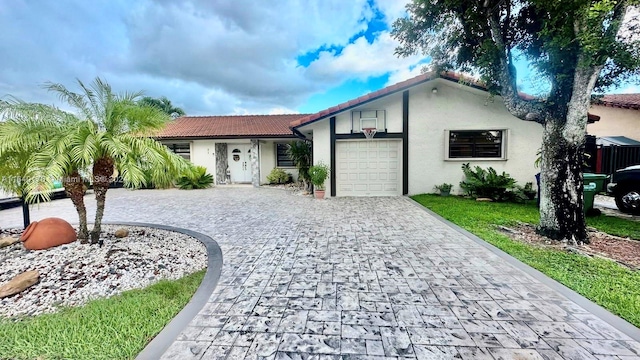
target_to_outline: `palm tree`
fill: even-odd
[[[88,87],[78,79],[79,93],[72,92],[60,84],[48,83],[45,87],[56,94],[77,111],[74,116],[51,107],[20,102],[13,104],[5,103],[5,111],[0,111],[1,118],[12,119],[0,127],[0,153],[23,148],[33,153],[28,162],[27,178],[31,195],[38,188],[51,188],[54,180],[62,179],[65,188],[78,212],[80,225],[78,239],[101,244],[100,235],[107,191],[116,171],[127,187],[139,188],[147,181],[144,171],[148,170],[150,181],[161,186],[172,184],[179,174],[190,171],[188,162],[148,136],[164,126],[171,118],[158,108],[138,103],[141,92],[116,94],[106,82],[97,77]],[[88,233],[86,210],[84,203],[84,181],[80,174],[86,171],[91,174],[97,206],[94,228]]]
[[[16,194],[20,199],[23,211],[23,224],[25,228],[30,224],[29,203],[49,199],[49,193],[45,190],[53,188],[50,186],[45,187],[36,193],[32,192],[32,186],[37,183],[38,169],[33,168],[33,162],[36,154],[47,142],[70,129],[64,129],[63,124],[68,123],[69,115],[55,108],[41,104],[29,104],[16,99],[0,100],[0,116],[4,121],[0,122],[0,189],[7,192]]]
[[[311,191],[311,186],[310,177],[308,171],[311,165],[312,160],[311,155],[311,143],[304,141],[292,141],[289,145],[287,152],[293,161],[296,166],[298,170],[298,177],[303,183],[307,191]]]
[[[169,99],[163,96],[159,98],[145,97],[139,100],[139,104],[145,105],[154,106],[160,109],[167,114],[174,118],[185,115],[185,111],[178,107],[173,106],[173,105]]]
[[[96,78],[89,86],[78,80],[80,92],[74,93],[61,84],[48,83],[45,87],[49,90],[58,94],[60,99],[75,109],[79,120],[77,129],[59,143],[49,142],[40,156],[37,165],[43,167],[47,176],[58,176],[70,173],[63,171],[68,163],[75,165],[73,170],[79,170],[87,167],[91,167],[92,181],[97,205],[94,227],[90,234],[91,243],[100,243],[101,224],[104,213],[106,194],[116,171],[126,186],[136,188],[143,186],[146,181],[144,169],[151,169],[150,176],[153,183],[164,186],[173,182],[179,174],[189,170],[189,163],[149,136],[164,126],[171,118],[159,108],[139,103],[142,92],[113,93],[111,86],[100,78]],[[80,175],[76,172],[71,172],[72,178]]]

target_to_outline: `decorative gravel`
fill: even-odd
[[[128,290],[146,287],[162,279],[177,279],[206,267],[207,256],[205,247],[198,240],[180,233],[150,228],[136,227],[123,227],[129,230],[129,235],[124,238],[116,238],[114,232],[123,226],[104,225],[101,237],[104,241],[104,246],[82,244],[76,242],[45,250],[33,251],[27,250],[19,243],[0,249],[0,285],[5,283],[15,276],[25,271],[36,270],[40,272],[40,282],[21,293],[0,300],[0,316],[6,317],[29,316],[55,312],[62,306],[78,306],[96,298],[107,298]],[[20,231],[0,230],[0,238],[9,235],[20,235]]]

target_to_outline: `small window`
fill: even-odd
[[[468,159],[473,158],[496,159],[505,159],[504,148],[504,130],[454,130],[448,131],[448,159]]]
[[[276,143],[276,167],[294,167],[295,165],[288,153],[289,144],[285,143]]]
[[[163,144],[167,147],[173,152],[187,160],[190,160],[190,144],[188,143],[179,143],[175,144]]]

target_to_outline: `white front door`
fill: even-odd
[[[234,183],[250,183],[252,179],[251,172],[251,146],[248,144],[228,144],[228,156],[229,154],[228,164],[230,172],[231,182]]]
[[[401,141],[395,140],[375,140],[341,141],[336,143],[337,162],[336,177],[336,196],[401,196]]]

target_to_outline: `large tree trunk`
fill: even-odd
[[[102,245],[100,238],[102,218],[103,218],[107,191],[114,171],[114,163],[112,159],[108,157],[104,157],[95,161],[93,168],[94,182],[93,184],[97,207],[96,210],[96,215],[93,229],[91,232],[91,243],[94,244],[98,243],[98,244]]]
[[[598,75],[602,67],[577,67],[573,79],[571,96],[564,111],[551,112],[544,125],[542,150],[541,173],[540,223],[539,232],[554,239],[567,241],[572,244],[589,243],[583,209],[584,205],[582,168],[584,161],[583,155],[591,93]],[[586,61],[582,56],[577,62],[581,64]],[[560,104],[564,99],[555,99]]]
[[[84,202],[84,194],[85,192],[83,180],[78,171],[74,170],[73,172],[63,179],[63,185],[67,194],[75,207],[79,217],[79,223],[78,240],[82,243],[88,243],[87,211]]]
[[[581,165],[585,131],[582,129],[582,141],[573,141],[564,136],[566,128],[564,119],[548,119],[545,125],[542,148],[541,174],[540,181],[541,190],[540,207],[540,221],[539,232],[544,235],[557,240],[566,240],[573,244],[588,242],[583,207],[583,186]],[[570,134],[572,139],[575,134]],[[566,121],[571,122],[571,118]]]

